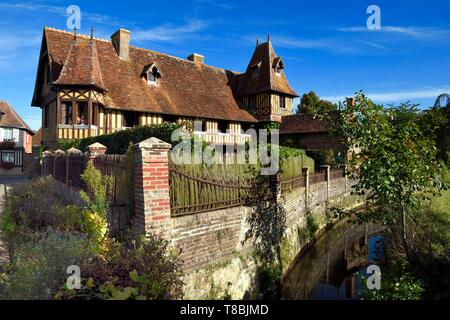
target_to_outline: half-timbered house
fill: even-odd
[[[274,121],[281,122],[282,116],[291,115],[293,111],[293,100],[297,95],[286,80],[284,59],[276,55],[270,40],[257,45],[245,72],[239,73],[207,65],[202,55],[192,54],[186,60],[150,50],[130,46],[131,32],[121,29],[112,35],[111,40],[104,40],[49,28],[44,28],[32,106],[42,108],[42,144],[49,148],[57,147],[59,140],[75,139],[110,133],[135,126],[159,124],[165,121],[173,122],[201,120],[202,127],[196,130],[209,142],[241,144],[249,138],[242,132],[259,122]]]

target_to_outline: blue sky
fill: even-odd
[[[248,1],[208,0],[174,1],[43,1],[23,2],[19,1],[0,2],[0,99],[9,101],[33,129],[40,128],[40,109],[30,107],[34,84],[43,26],[66,29],[66,7],[76,3],[82,10],[81,33],[89,34],[90,27],[95,27],[95,36],[109,39],[110,35],[120,27],[131,30],[132,44],[185,58],[193,51],[205,55],[205,63],[237,71],[244,71],[253,52],[257,35],[264,42],[269,32],[277,54],[282,56],[286,66],[285,71],[292,86],[300,95],[311,90],[330,100],[337,100],[363,89],[376,102],[384,104],[409,100],[429,108],[438,94],[450,91],[450,2],[445,0],[411,1]],[[366,26],[367,15],[366,10],[370,4],[377,4],[381,10],[381,31],[370,31]]]

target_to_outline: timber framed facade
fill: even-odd
[[[85,36],[45,27],[43,36],[32,105],[42,109],[42,143],[45,148],[58,148],[59,141],[78,139],[110,133],[132,127],[170,122],[188,122],[201,121],[203,128],[196,128],[195,133],[203,136],[206,141],[218,144],[243,144],[251,138],[242,132],[261,122],[273,121],[282,122],[282,117],[293,114],[293,99],[298,96],[290,86],[284,73],[284,64],[281,57],[276,56],[270,41],[257,45],[246,71],[239,73],[206,65],[203,56],[194,53],[185,60],[150,50],[129,46],[131,33],[121,28],[111,37],[111,41]]]

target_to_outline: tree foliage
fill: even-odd
[[[359,195],[367,195],[368,204],[377,210],[368,210],[365,217],[392,226],[402,225],[405,250],[408,250],[406,235],[406,222],[408,212],[417,207],[424,201],[439,193],[444,186],[443,178],[444,168],[436,159],[437,151],[433,141],[423,133],[418,122],[418,112],[415,105],[407,103],[386,108],[375,104],[361,92],[356,95],[354,106],[343,103],[333,130],[344,138],[344,142],[350,153],[349,159],[350,179],[359,179],[353,190]]]
[[[442,160],[450,167],[450,95],[446,94],[443,94],[438,97],[434,106],[430,109],[426,110],[420,114],[420,124],[425,134],[429,137],[434,140],[437,148],[437,157]]]
[[[327,114],[337,109],[337,106],[329,101],[320,99],[314,91],[311,91],[302,95],[300,103],[298,106],[297,114],[305,114],[311,116],[322,115]]]

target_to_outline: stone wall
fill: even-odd
[[[185,270],[188,271],[198,268],[204,267],[232,256],[234,252],[240,251],[246,248],[245,243],[246,219],[252,208],[241,206],[226,209],[176,217],[171,219],[172,239],[172,245],[181,251],[181,257],[185,264]]]
[[[185,290],[185,297],[189,299],[222,298],[226,295],[235,299],[241,299],[251,297],[257,283],[258,262],[253,259],[254,249],[253,239],[246,239],[246,234],[251,226],[248,222],[249,217],[255,209],[247,207],[237,207],[228,209],[172,218],[172,243],[177,249],[182,249],[181,256],[186,263]],[[345,178],[330,181],[330,197],[327,199],[326,182],[311,186],[311,191],[306,198],[306,188],[298,188],[280,196],[280,207],[286,219],[283,237],[281,242],[282,264],[283,270],[286,270],[306,243],[301,231],[306,228],[307,211],[311,214],[319,227],[322,228],[329,222],[326,213],[327,206],[352,207],[362,204],[361,199],[352,197],[347,191],[349,187]]]

